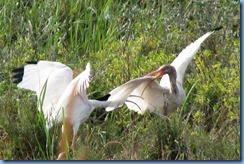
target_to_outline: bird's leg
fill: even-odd
[[[68,141],[69,141],[71,130],[70,132],[71,126],[71,125],[70,121],[65,120],[62,126],[62,131],[61,140],[59,144],[58,151],[58,156],[63,155],[61,156],[65,156],[65,155],[67,151]]]
[[[74,153],[76,141],[76,134],[74,132],[73,137],[71,147],[71,148]]]

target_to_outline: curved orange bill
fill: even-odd
[[[156,74],[156,76],[154,76],[154,79],[156,79],[163,76],[164,74],[164,73],[161,69],[157,69],[157,70],[151,72],[146,75],[147,76],[153,76],[151,75]]]

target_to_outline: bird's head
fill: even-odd
[[[156,76],[154,78],[156,79],[163,76],[163,75],[168,74],[170,76],[171,76],[176,79],[177,78],[177,74],[175,68],[173,66],[169,65],[162,65],[161,67],[156,70],[151,72],[146,75],[148,76],[152,76],[150,75],[156,74]]]

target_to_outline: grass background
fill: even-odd
[[[188,98],[182,106],[174,113],[170,115],[170,119],[162,119],[152,114],[138,115],[124,107],[108,113],[101,109],[94,111],[90,119],[80,126],[75,154],[69,159],[89,159],[94,160],[123,159],[138,159],[155,160],[159,159],[174,160],[240,160],[240,2],[236,0],[199,1],[195,0],[172,1],[146,0],[66,0],[62,1],[54,0],[1,0],[0,5],[0,135],[0,159],[54,159],[58,138],[60,134],[60,125],[55,126],[48,134],[43,127],[43,117],[37,112],[36,99],[32,92],[18,89],[11,81],[11,69],[21,66],[27,61],[45,59],[43,60],[58,61],[64,63],[71,67],[76,75],[82,71],[89,60],[92,64],[94,75],[88,94],[90,98],[97,98],[105,94],[114,88],[133,78],[141,76],[163,64],[170,63],[182,49],[208,31],[219,26],[224,26],[222,30],[211,35],[203,44],[195,58],[190,64],[185,75],[184,85]]]

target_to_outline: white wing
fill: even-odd
[[[91,75],[91,67],[89,61],[86,66],[86,69],[75,78],[73,79],[65,90],[65,91],[62,96],[66,96],[67,97],[72,95],[74,96],[79,95],[83,97],[86,97],[86,91],[89,86],[90,79]]]
[[[144,76],[146,77],[142,77],[134,79],[116,88],[109,93],[110,95],[110,96],[107,101],[109,102],[109,104],[106,109],[106,111],[110,111],[118,107],[121,107],[127,100],[133,92],[136,89],[140,86],[142,85],[145,86],[151,83],[155,83],[154,80],[154,78],[150,76]],[[134,92],[133,96],[135,94]]]
[[[181,85],[183,81],[183,78],[185,71],[189,64],[192,59],[199,49],[204,40],[211,35],[214,31],[210,31],[212,32],[208,32],[202,36],[194,42],[189,45],[184,49],[181,52],[173,61],[171,64],[171,65],[175,67],[177,74],[177,81],[180,82]],[[161,86],[169,86],[169,79],[168,75],[164,75],[161,80],[160,83]]]
[[[88,98],[87,99],[86,91],[89,86],[90,79],[91,73],[91,68],[90,63],[88,63],[85,70],[81,73],[74,79],[72,80],[63,93],[61,97],[58,102],[57,108],[56,108],[54,114],[53,112],[52,118],[54,121],[57,117],[58,122],[62,121],[62,114],[61,109],[63,109],[65,118],[69,118],[74,125],[75,122],[79,123],[82,119],[86,118],[91,109]]]
[[[144,112],[148,110],[150,112],[163,112],[163,108],[165,104],[165,101],[167,101],[167,97],[166,94],[169,94],[169,91],[164,89],[155,81],[150,81],[152,82],[143,82],[140,86],[133,90],[133,91],[128,98],[125,103],[129,109],[139,113],[139,114],[143,114]]]
[[[39,103],[39,110],[42,108],[45,116],[47,117],[50,116],[52,109],[54,109],[61,95],[65,89],[72,79],[73,77],[73,73],[71,69],[67,66],[61,63],[57,62],[43,61],[39,61],[39,62],[35,64],[36,63],[26,65],[23,70],[25,72],[21,72],[19,73],[23,75],[22,80],[17,86],[20,88],[28,89],[35,92],[38,98]]]

